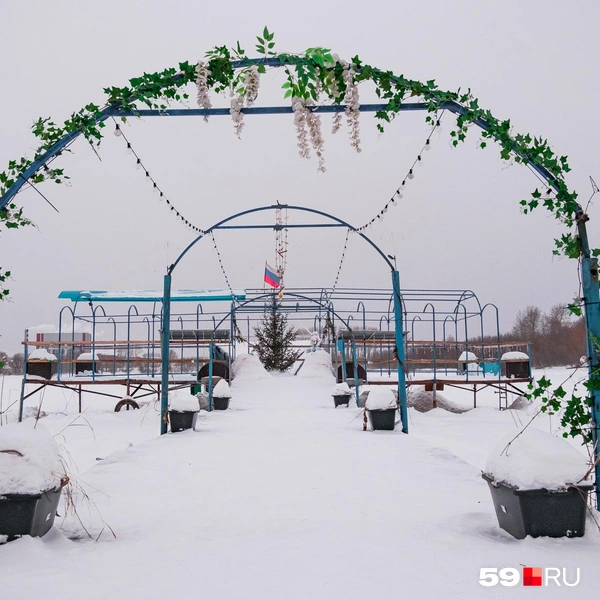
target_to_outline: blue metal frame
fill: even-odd
[[[162,365],[161,416],[161,434],[166,433],[166,416],[168,408],[168,383],[169,365],[168,342],[170,327],[170,310],[171,278],[174,269],[195,244],[215,230],[226,228],[225,224],[239,218],[250,214],[282,208],[315,214],[335,222],[327,225],[337,227],[342,226],[356,233],[373,247],[390,269],[392,274],[392,284],[394,291],[394,310],[396,326],[396,344],[398,348],[398,387],[399,407],[402,423],[402,431],[408,434],[407,402],[404,369],[404,359],[403,352],[404,344],[402,322],[402,305],[398,272],[387,256],[372,240],[345,221],[329,213],[306,207],[291,205],[269,205],[239,212],[220,221],[198,236],[183,250],[174,262],[168,268],[164,281],[163,312],[162,334],[163,338]],[[271,223],[263,225],[239,226],[235,228],[244,229],[250,227],[254,229],[273,229],[278,226]],[[355,379],[355,385],[358,377],[357,369],[355,344],[353,344],[353,356]],[[300,228],[314,228],[315,224],[308,223],[294,225]],[[356,391],[358,402],[358,385]],[[164,347],[166,343],[166,352]]]

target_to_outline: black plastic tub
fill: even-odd
[[[342,394],[338,395],[333,395],[334,405],[336,408],[341,405],[345,405],[348,407],[350,402],[352,398],[352,394]]]
[[[32,360],[26,362],[26,374],[29,375],[41,377],[45,379],[51,379],[57,370],[57,361],[38,360]]]
[[[228,398],[220,397],[214,397],[212,398],[213,408],[215,410],[227,410],[229,406],[230,400],[229,396]]]
[[[397,409],[394,408],[390,409],[366,410],[373,430],[394,430]]]
[[[169,411],[169,420],[171,428],[171,432],[177,432],[189,429],[194,429],[196,423],[198,411]]]
[[[588,492],[594,488],[590,485],[583,485],[569,488],[563,491],[554,491],[545,489],[527,490],[519,490],[501,482],[496,483],[489,474],[481,475],[488,483],[500,527],[518,539],[522,539],[529,535],[533,537],[545,536],[552,537],[583,537],[585,530]]]
[[[62,488],[57,488],[37,494],[9,494],[0,496],[0,535],[8,536],[9,541],[23,535],[29,535],[35,537],[40,537],[46,534],[53,525]]]

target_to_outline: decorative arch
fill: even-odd
[[[214,231],[221,229],[245,229],[245,225],[229,226],[231,222],[251,214],[274,210],[281,208],[318,215],[327,219],[330,223],[311,223],[287,224],[286,228],[301,228],[344,227],[354,232],[370,245],[390,269],[392,278],[395,335],[398,358],[397,366],[399,406],[403,432],[408,434],[408,424],[406,386],[404,363],[404,343],[403,318],[399,274],[387,255],[370,239],[361,231],[340,218],[325,212],[313,208],[291,205],[268,205],[239,212],[223,219],[201,233],[184,249],[173,263],[167,268],[167,272],[164,277],[161,343],[162,376],[161,387],[161,434],[167,433],[167,423],[166,418],[168,407],[170,316],[170,303],[172,274],[176,267],[192,248],[202,239]],[[250,225],[246,228],[259,229],[274,229],[278,225],[271,223],[266,224]],[[326,302],[319,302],[312,300],[325,308]],[[347,322],[337,316],[350,329]],[[295,294],[300,298],[311,299]]]

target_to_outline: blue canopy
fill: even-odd
[[[86,302],[90,301],[99,302],[163,302],[163,291],[151,290],[115,290],[111,291],[101,290],[65,290],[60,293],[58,298],[67,299],[77,302]],[[218,301],[230,301],[234,299],[229,290],[173,290],[171,294],[171,302],[195,302]],[[236,300],[246,300],[246,290],[233,290]]]

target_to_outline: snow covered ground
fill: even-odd
[[[43,538],[23,538],[0,546],[0,597],[12,600],[57,599],[148,600],[170,598],[269,599],[471,599],[499,597],[587,598],[599,580],[597,562],[600,534],[590,515],[585,537],[574,539],[529,538],[518,541],[498,527],[487,485],[480,476],[490,450],[505,434],[518,431],[536,411],[498,411],[498,400],[492,389],[478,392],[478,408],[459,414],[437,409],[424,413],[409,409],[410,433],[362,431],[362,409],[332,406],[333,378],[323,377],[241,377],[233,383],[230,410],[201,413],[195,430],[160,436],[158,405],[149,400],[138,410],[113,413],[114,400],[84,395],[84,413],[79,417],[75,395],[48,387],[43,398],[41,424],[59,440],[77,492],[76,505],[80,521],[61,506],[53,529]],[[580,568],[580,583],[575,587],[558,587],[553,582],[541,593],[521,586],[485,588],[479,584],[480,568],[565,567],[571,582]],[[5,377],[1,404],[5,409],[19,397],[20,378]],[[472,394],[447,388],[442,394],[454,403],[472,407]],[[25,427],[32,427],[40,395],[27,400]],[[558,428],[557,418],[538,417],[533,426],[550,432]],[[570,374],[564,368],[546,372],[557,384]],[[17,412],[14,404],[3,417],[15,422]]]

